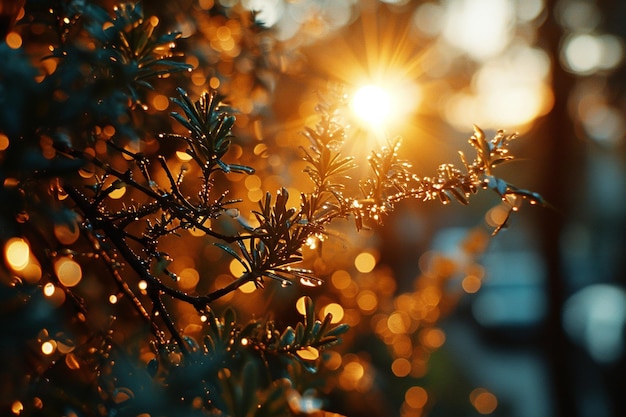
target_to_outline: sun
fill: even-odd
[[[352,97],[351,103],[351,107],[356,116],[366,123],[376,126],[382,125],[389,117],[392,112],[392,106],[393,100],[389,91],[382,87],[373,84],[369,84],[359,88]]]
[[[417,131],[422,131],[425,127],[418,120],[423,102],[429,90],[423,75],[430,49],[417,41],[411,31],[412,24],[409,15],[389,12],[380,13],[382,9],[363,10],[358,19],[348,32],[336,36],[327,42],[310,48],[306,52],[312,71],[323,75],[320,79],[321,88],[330,79],[346,86],[353,122],[360,128],[378,136],[407,135],[418,136]],[[333,48],[326,47],[332,43]]]

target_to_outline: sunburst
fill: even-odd
[[[436,128],[431,122],[433,114],[432,107],[422,108],[421,104],[428,100],[432,86],[431,80],[423,72],[433,54],[433,42],[416,33],[411,11],[395,12],[382,5],[362,10],[357,20],[336,35],[307,49],[308,61],[317,78],[321,91],[329,80],[336,81],[346,86],[348,94],[354,99],[352,107],[365,111],[365,123],[357,118],[350,121],[361,130],[375,131],[376,138],[400,135],[414,143],[407,146],[413,148],[416,144],[414,138],[427,140],[435,137]],[[363,91],[373,93],[368,96]]]

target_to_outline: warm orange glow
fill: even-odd
[[[187,162],[191,160],[192,158],[192,156],[188,153],[185,151],[176,151],[176,157],[182,162]]]
[[[260,189],[256,189],[248,191],[247,195],[249,200],[253,202],[257,202],[261,200],[264,197],[265,193]]]
[[[306,307],[305,302],[306,296],[301,296],[296,302],[296,308],[298,312],[302,315],[305,315],[306,313]]]
[[[337,270],[332,274],[331,279],[332,284],[339,290],[345,289],[349,287],[351,282],[351,276],[347,271],[343,270]]]
[[[57,260],[54,266],[56,274],[59,280],[64,286],[68,287],[72,287],[76,285],[81,281],[82,277],[82,269],[80,265],[72,259],[67,257],[64,257]]]
[[[470,393],[470,401],[472,404],[480,414],[490,414],[494,412],[497,407],[498,403],[496,396],[483,388],[477,388]]]
[[[370,290],[363,290],[358,294],[357,299],[357,304],[363,312],[373,312],[376,308],[378,304],[378,299],[376,295],[377,294]]]
[[[126,188],[125,186],[121,186],[121,187],[115,189],[111,192],[108,194],[109,198],[114,199],[118,199],[122,197],[125,193],[126,192]]]
[[[169,100],[167,96],[160,94],[156,94],[152,99],[152,104],[155,110],[162,111],[166,110],[168,108],[169,104]]]
[[[509,214],[510,207],[505,204],[499,204],[488,211],[485,215],[485,221],[489,226],[494,228],[499,226],[503,224],[506,220]]]
[[[483,65],[473,75],[471,91],[465,90],[452,94],[446,102],[445,111],[445,118],[460,129],[465,129],[468,124],[493,125],[507,126],[518,131],[526,129],[533,120],[549,111],[554,103],[548,80],[550,69],[550,59],[544,50],[523,44],[507,50]]]
[[[55,341],[56,343],[57,350],[62,354],[67,354],[75,350],[76,346],[74,342],[61,333],[62,334],[57,334],[58,339]]]
[[[18,33],[14,32],[11,32],[6,35],[5,40],[6,43],[9,48],[13,49],[17,49],[21,47],[22,45],[22,38]]]
[[[301,349],[296,352],[296,353],[301,359],[308,360],[317,360],[319,357],[319,352],[316,348],[309,346],[306,347]]]
[[[123,147],[125,150],[132,153],[136,153],[140,152],[140,148],[139,143],[135,142],[132,142]],[[133,156],[125,153],[121,156],[125,159],[129,161],[133,159]],[[106,129],[110,126],[108,126],[104,128],[103,133],[107,134],[106,133]]]
[[[395,356],[400,357],[409,358],[413,351],[413,344],[411,338],[406,334],[398,334],[390,338],[391,342],[391,347]]]
[[[244,274],[246,270],[245,269],[243,265],[236,259],[232,259],[229,266],[229,269],[231,273],[234,277],[239,277]]]
[[[35,284],[41,279],[42,275],[42,270],[40,265],[36,259],[32,259],[25,268],[20,271],[21,276],[27,282],[31,284]]]
[[[364,367],[360,363],[356,361],[354,361],[347,363],[344,367],[344,374],[345,374],[351,378],[357,380],[363,377],[365,371]]]
[[[199,274],[197,270],[193,268],[184,268],[178,275],[179,278],[178,285],[181,289],[186,290],[191,290],[195,288],[198,283],[200,278]]]
[[[199,334],[202,330],[202,326],[199,324],[194,323],[190,323],[185,326],[185,327],[183,331],[183,334],[187,335],[192,334]]]
[[[19,415],[24,409],[24,408],[23,404],[19,401],[14,401],[11,406],[11,410],[14,414]]]
[[[51,341],[46,341],[41,345],[41,349],[42,353],[46,355],[50,355],[55,352],[56,348],[56,342],[53,340],[49,340]]]
[[[391,92],[378,85],[368,84],[358,89],[355,93],[352,99],[351,104],[352,109],[359,118],[366,123],[376,126],[383,124],[388,118],[392,111],[392,104],[394,101]]]
[[[48,297],[50,297],[54,294],[56,289],[53,283],[47,283],[43,288],[44,295]]]
[[[38,397],[34,397],[32,402],[35,408],[42,409],[43,407],[43,401]]]
[[[326,368],[332,371],[336,370],[341,366],[342,362],[342,356],[338,352],[331,350],[327,350],[324,355],[325,359],[325,360],[324,364]]]
[[[244,182],[245,186],[248,190],[256,190],[260,188],[262,184],[261,178],[257,175],[250,175],[245,178]]]
[[[198,4],[200,8],[204,10],[208,10],[212,8],[214,5],[214,0],[199,0]]]
[[[462,286],[464,291],[471,294],[477,292],[480,288],[482,283],[481,279],[474,275],[467,275],[462,281]]]
[[[54,228],[54,232],[55,236],[60,243],[65,245],[69,245],[75,243],[78,239],[80,234],[80,230],[77,224],[68,225],[68,224],[63,223],[61,224],[55,224]]]
[[[5,254],[6,260],[10,267],[16,271],[20,271],[24,269],[28,265],[30,256],[30,248],[27,242],[20,238],[11,238],[5,245]]]
[[[395,334],[399,334],[406,333],[408,330],[410,321],[410,317],[402,312],[393,312],[387,320],[387,325],[390,331]]]
[[[405,358],[398,358],[393,361],[391,367],[392,371],[396,377],[404,377],[408,375],[411,371],[411,365],[410,361]]]
[[[88,179],[94,176],[94,172],[93,167],[94,166],[88,165],[84,167],[79,169],[78,171],[79,175],[83,178]]]
[[[315,250],[318,246],[318,239],[316,236],[312,235],[313,236],[309,236],[306,240],[305,245],[311,249]]]
[[[419,386],[413,386],[406,391],[405,396],[405,400],[407,404],[411,407],[416,409],[423,408],[426,404],[428,399],[428,395],[425,389]]]
[[[244,293],[250,293],[254,292],[257,288],[254,282],[253,281],[249,281],[239,287],[239,290]]]
[[[356,390],[360,392],[366,392],[371,387],[372,381],[371,375],[366,372],[365,364],[355,355],[349,354],[344,357],[344,364],[343,371],[340,373],[338,381],[341,387],[346,390]]]
[[[80,368],[80,364],[77,359],[74,353],[68,353],[65,357],[65,362],[69,369],[76,370]]]
[[[343,318],[344,314],[344,309],[340,304],[336,303],[331,303],[327,305],[322,309],[322,315],[325,316],[328,314],[332,315],[331,323],[336,323],[340,322]]]
[[[0,151],[3,151],[7,149],[10,143],[9,139],[8,138],[5,134],[1,133],[0,134]]]
[[[366,273],[370,272],[375,268],[376,264],[376,259],[373,254],[367,252],[363,252],[357,255],[355,259],[354,264],[357,270],[362,273]]]
[[[189,233],[193,236],[197,237],[201,237],[205,235],[206,234],[203,229],[198,228],[194,227],[190,229],[189,228]],[[203,227],[210,228],[211,226],[211,219],[206,219],[202,224]]]
[[[320,72],[327,74],[347,86],[347,93],[353,115],[361,115],[354,120],[364,129],[373,133],[377,140],[389,135],[399,134],[404,136],[414,129],[420,133],[425,131],[425,126],[416,123],[415,116],[428,89],[422,82],[430,49],[416,43],[411,24],[405,20],[407,14],[388,14],[378,13],[374,7],[361,10],[357,24],[349,37],[339,36],[332,38],[332,48],[321,48],[312,52],[311,61]],[[418,132],[411,132],[411,137],[419,137]],[[367,144],[366,149],[372,146]]]
[[[423,330],[420,334],[420,339],[424,346],[431,349],[436,349],[442,346],[445,342],[446,338],[445,333],[441,329],[433,328],[429,328]]]
[[[106,138],[110,138],[115,134],[116,130],[114,126],[112,125],[107,125],[102,128],[102,133]],[[124,149],[132,151],[134,150],[136,153],[137,149],[133,146],[128,145],[124,147],[126,148]]]
[[[429,285],[423,289],[420,293],[421,298],[424,303],[428,306],[436,306],[440,302],[441,298],[441,290],[434,285]],[[444,268],[448,266],[446,263],[441,264]]]

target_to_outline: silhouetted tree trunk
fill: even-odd
[[[576,403],[576,392],[574,391],[575,373],[572,362],[573,350],[562,326],[562,311],[564,302],[568,294],[567,278],[564,273],[561,241],[568,214],[568,208],[574,205],[572,189],[578,180],[577,175],[583,171],[581,160],[581,144],[576,137],[573,124],[568,113],[568,96],[574,85],[574,77],[563,69],[559,63],[560,42],[563,33],[554,13],[556,0],[547,1],[548,17],[539,30],[539,36],[552,60],[552,89],[554,96],[554,106],[548,115],[538,122],[536,133],[540,138],[542,148],[537,150],[541,164],[541,183],[539,191],[558,210],[547,210],[541,213],[539,224],[541,236],[540,243],[546,267],[547,277],[548,315],[544,331],[544,343],[553,393],[554,417],[579,417],[580,413]]]

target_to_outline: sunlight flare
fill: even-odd
[[[391,106],[392,104],[391,93],[387,90],[377,85],[369,84],[358,89],[354,95],[351,103],[352,109],[359,118],[367,123],[378,125],[383,124],[389,117],[391,113]]]
[[[421,99],[419,90],[414,83],[403,82],[392,85],[372,83],[365,84],[355,90],[350,101],[350,106],[353,113],[361,124],[369,129],[385,131],[395,123],[403,123],[407,121],[407,117],[414,112],[418,106]]]

